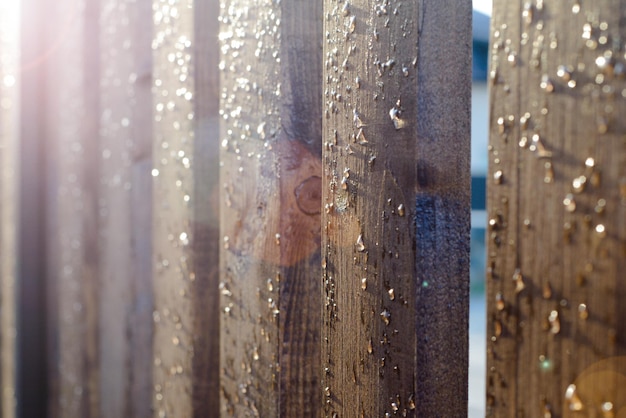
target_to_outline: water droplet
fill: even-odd
[[[356,25],[356,16],[351,16],[349,19],[348,26],[349,32],[352,33],[355,31]]]
[[[546,74],[547,75],[543,75],[540,84],[540,88],[544,90],[549,93],[551,93],[554,91],[555,87],[553,83],[550,79],[548,75]]]
[[[602,224],[598,224],[597,226],[596,224],[595,230],[596,234],[601,238],[604,238],[606,235],[607,234],[605,226]]]
[[[401,110],[400,101],[399,99],[396,104],[396,106],[392,107],[389,112],[389,115],[393,123],[396,130],[402,129],[402,128],[406,127],[407,124],[408,123],[400,118],[401,114]]]
[[[380,317],[381,315],[381,320],[386,324],[384,325],[388,325],[390,322],[391,313],[386,309],[385,309],[381,312]]]
[[[157,177],[159,174],[159,170],[155,168],[153,170],[152,168],[151,174],[153,177]]]
[[[587,177],[583,175],[581,175],[573,180],[572,183],[573,191],[576,193],[580,193],[584,191],[586,186],[587,181]]]
[[[494,336],[497,338],[501,336],[503,329],[502,323],[498,320],[495,320],[494,323]]]
[[[355,109],[353,111],[353,121],[355,125],[356,128],[360,128],[366,125],[362,122],[359,112]]]
[[[552,370],[553,366],[553,362],[545,356],[540,354],[539,359],[539,365],[540,369],[544,372]]]
[[[582,303],[580,305],[579,303],[578,310],[579,318],[583,320],[589,319],[588,318],[589,314],[588,309],[586,304]]]
[[[522,17],[523,18],[526,25],[527,26],[531,25],[533,20],[533,14],[534,10],[533,6],[530,2],[526,2],[523,6]]]
[[[550,326],[550,332],[555,335],[559,333],[561,328],[558,310],[554,310],[550,312],[548,319]]]
[[[615,417],[613,412],[614,406],[612,402],[608,401],[602,403],[601,408],[604,417],[602,418],[611,418]]]
[[[373,342],[371,338],[368,341],[367,352],[370,354],[374,353],[373,352]]]
[[[503,311],[505,308],[505,303],[503,295],[501,292],[498,292],[495,297],[496,303],[496,309],[499,311]]]
[[[344,16],[348,16],[350,14],[349,3],[347,2],[345,2],[342,8],[342,15]]]
[[[366,278],[362,278],[361,281],[361,287],[364,292],[367,288],[367,280]]]
[[[393,288],[392,288],[388,290],[388,294],[391,301],[395,300],[395,293]]]
[[[280,245],[281,241],[281,235],[278,233],[276,233],[275,236],[275,241],[276,245]]]
[[[405,209],[403,204],[400,204],[397,209],[398,211],[398,215],[402,217],[405,215]]]
[[[355,243],[357,251],[361,252],[365,251],[365,246],[363,240],[362,234],[360,234],[357,239],[356,243]]]
[[[565,394],[565,399],[567,400],[570,411],[580,411],[584,409],[584,406],[580,398],[577,393],[577,388],[575,384],[570,384],[567,388]]]
[[[174,336],[172,340],[172,343],[176,346],[178,346],[180,343],[180,341],[178,337]]]
[[[503,180],[503,174],[502,170],[497,170],[493,175],[494,182],[497,186],[498,185],[502,184]]]
[[[575,202],[573,194],[567,194],[563,201],[563,205],[565,206],[566,211],[571,213],[575,212],[576,208],[576,202]]]
[[[550,299],[552,296],[552,288],[549,282],[547,281],[546,281],[543,286],[542,291],[542,295],[545,300]]]
[[[516,269],[513,275],[513,280],[515,284],[515,291],[516,293],[520,293],[525,287],[523,276],[521,273],[520,268]]]

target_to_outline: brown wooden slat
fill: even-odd
[[[548,417],[617,416],[626,403],[622,382],[626,379],[625,348],[623,317],[623,272],[626,265],[626,152],[624,114],[624,48],[626,2],[511,2],[495,1],[492,28],[490,172],[489,184],[488,305],[488,415],[503,417],[542,416]]]
[[[324,120],[323,233],[323,298],[322,359],[325,372],[323,380],[325,416],[465,416],[467,412],[469,225],[469,136],[471,3],[442,1],[396,2],[339,1],[329,0],[324,3],[325,116]]]
[[[319,295],[320,261],[319,257],[321,168],[321,3],[306,1],[278,2],[256,2],[239,0],[226,2],[221,12],[221,61],[222,77],[221,114],[222,118],[221,185],[221,309],[221,410],[222,416],[319,416],[320,399],[319,334],[320,314]]]
[[[169,416],[216,416],[219,410],[218,379],[219,330],[218,306],[218,216],[217,187],[218,176],[217,145],[217,56],[216,42],[218,2],[212,1],[187,1],[174,4],[163,1],[153,1],[153,14],[155,25],[153,48],[153,100],[154,112],[153,171],[154,194],[153,198],[154,326],[154,415],[158,417]]]

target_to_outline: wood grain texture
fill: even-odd
[[[326,417],[432,416],[463,416],[467,415],[468,288],[469,266],[469,124],[471,41],[471,2],[423,1],[414,3],[355,1],[347,3],[328,0],[324,2],[325,30],[323,197],[325,208],[322,219],[323,313],[322,344],[324,411]]]
[[[219,413],[217,379],[219,338],[217,273],[218,261],[218,206],[215,200],[217,188],[217,78],[216,41],[217,25],[218,3],[214,1],[186,1],[173,5],[166,1],[153,1],[153,14],[155,25],[153,45],[153,102],[154,108],[153,175],[154,333],[154,416],[215,416]]]
[[[221,93],[222,140],[220,181],[222,242],[220,283],[222,316],[221,323],[221,416],[319,416],[319,329],[320,319],[319,290],[320,264],[319,255],[321,191],[321,3],[306,1],[278,2],[240,0],[223,2],[221,16]]]
[[[626,126],[624,122],[624,49],[626,2],[512,2],[495,1],[492,26],[491,97],[490,169],[488,192],[489,229],[488,256],[488,416],[509,417],[543,416],[547,417],[620,416],[626,406],[624,353],[626,348],[623,314],[623,273],[626,266]]]

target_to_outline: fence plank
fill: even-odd
[[[0,168],[0,199],[2,203],[0,210],[0,303],[1,310],[0,321],[0,386],[2,390],[0,397],[0,416],[8,418],[16,417],[16,395],[17,373],[16,362],[17,358],[16,335],[17,323],[16,282],[18,245],[17,240],[17,207],[18,197],[17,193],[19,146],[20,84],[22,78],[19,69],[20,32],[18,24],[20,15],[19,8],[8,3],[0,3],[0,10]]]
[[[221,110],[222,114],[221,225],[223,234],[220,284],[222,297],[221,386],[222,416],[318,416],[320,403],[319,378],[319,279],[321,143],[321,4],[304,0],[287,2],[235,0],[223,3],[221,16],[222,82]]]
[[[50,417],[94,417],[99,415],[99,396],[98,320],[99,306],[97,294],[98,286],[98,224],[97,211],[98,169],[98,123],[99,119],[98,16],[97,4],[75,0],[64,0],[49,9],[46,54],[38,65],[44,65],[46,76],[46,128],[49,150],[46,166],[48,173],[47,186],[49,201],[46,215],[49,220],[47,242],[47,256],[50,334]]]
[[[469,141],[471,1],[408,2],[324,1],[326,36],[324,46],[325,74],[324,164],[323,199],[325,210],[322,219],[324,323],[322,330],[322,357],[324,368],[325,416],[465,416],[467,412],[467,371],[469,244]]]
[[[154,332],[154,416],[203,416],[218,411],[218,356],[219,350],[218,313],[218,206],[216,201],[218,172],[217,155],[217,76],[216,43],[217,21],[218,3],[214,1],[185,1],[174,4],[161,0],[153,2],[153,16],[155,21],[153,66],[154,133],[154,166],[153,229],[155,321]]]
[[[593,2],[519,2],[512,8],[510,2],[495,0],[492,28],[491,101],[488,273],[488,416],[620,416],[626,406],[623,387],[626,376],[626,349],[623,298],[626,291],[622,280],[626,262],[626,124],[624,120],[624,51],[626,2],[599,1]]]
[[[151,202],[151,99],[151,0],[137,1],[104,1],[100,3],[100,71],[99,75],[100,133],[99,147],[95,150],[99,164],[98,210],[99,218],[99,310],[100,394],[102,416],[150,416],[152,397],[151,373],[152,367],[152,302],[150,236]]]

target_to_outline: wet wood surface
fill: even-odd
[[[626,349],[623,296],[626,261],[626,126],[624,122],[624,47],[626,2],[511,2],[495,0],[491,39],[491,85],[488,208],[488,343],[487,416],[508,417],[568,417],[587,416],[618,417],[626,410],[624,353]]]
[[[421,1],[413,3],[383,2],[374,4],[364,1],[341,2],[330,0],[324,1],[324,86],[322,258],[323,276],[323,310],[322,344],[324,417],[432,416],[467,416],[469,233],[469,124],[471,41],[471,2]]]
[[[154,125],[152,177],[154,186],[153,210],[154,340],[154,417],[179,416],[192,417],[217,416],[219,408],[218,385],[219,331],[218,302],[218,205],[216,201],[218,170],[217,51],[216,46],[218,1],[182,2],[175,5],[161,1],[153,1],[154,20],[153,111]]]
[[[320,323],[319,286],[320,271],[321,145],[321,3],[305,1],[281,2],[253,2],[243,0],[227,2],[220,15],[221,69],[221,154],[220,189],[222,238],[220,263],[221,323],[221,416],[319,416],[320,393],[319,327]]]

